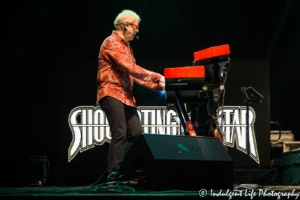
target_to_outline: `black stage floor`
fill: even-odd
[[[186,190],[176,190],[152,191],[141,186],[138,181],[117,181],[112,185],[111,183],[101,183],[100,179],[95,183],[87,186],[81,186],[67,187],[32,184],[25,187],[0,187],[0,200],[5,199],[76,199],[81,198],[88,199],[111,198],[124,198],[129,197],[132,199],[146,198],[151,199],[159,197],[176,199],[187,198],[199,199],[203,198],[208,199],[250,199],[248,200],[264,198],[277,200],[282,199],[300,199],[300,188],[299,184],[300,172],[299,160],[300,150],[284,153],[276,159],[274,161],[274,167],[266,169],[250,169],[250,182],[254,182],[257,184],[241,184],[247,182],[248,169],[233,169],[233,183],[229,185],[231,189],[225,190],[209,189],[210,186],[204,183],[209,180],[201,180],[201,182],[204,187],[200,188],[196,187],[192,191]],[[212,179],[214,184],[211,185],[215,188],[218,188],[217,184],[219,180]],[[187,178],[186,182],[188,185],[189,181]],[[100,182],[101,184],[96,184]]]
[[[259,188],[253,189],[256,186],[243,184],[239,185],[235,185],[234,190],[207,190],[201,189],[198,191],[174,190],[162,191],[149,191],[134,187],[122,186],[110,186],[102,184],[89,187],[38,187],[34,186],[25,188],[0,188],[0,199],[73,199],[83,198],[85,199],[112,198],[123,198],[130,197],[131,199],[144,198],[152,199],[157,197],[162,198],[170,198],[174,199],[184,198],[226,199],[256,199],[260,198],[275,199],[300,199],[300,186],[289,186],[285,185],[275,186],[259,186]]]

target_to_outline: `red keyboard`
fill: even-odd
[[[224,45],[218,46],[208,48],[194,53],[194,61],[207,59],[215,57],[224,56],[230,55],[230,49],[228,44]]]
[[[188,67],[184,67],[168,68],[164,69],[164,74],[165,78],[205,78],[205,67],[203,66],[186,66]]]

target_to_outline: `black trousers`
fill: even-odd
[[[112,138],[110,143],[108,159],[108,164],[107,168],[109,180],[107,181],[113,181],[116,176],[116,171],[117,173],[123,158],[139,135],[141,135],[143,131],[137,111],[135,107],[128,106],[124,104],[120,101],[112,97],[106,96],[99,101],[101,107],[106,114],[109,124]]]

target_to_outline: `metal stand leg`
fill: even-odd
[[[247,182],[250,183],[250,165],[249,161],[250,157],[249,140],[249,104],[247,101],[246,109],[247,113],[246,114],[246,122],[247,126],[246,135],[246,143],[247,155],[248,153],[247,158]]]
[[[183,116],[179,105],[177,104],[175,104],[175,109],[179,118],[181,123],[180,123],[183,128],[185,135],[189,135],[188,134],[186,131],[186,127],[187,129],[185,122],[185,120]]]
[[[177,102],[175,104],[176,111],[180,119],[181,123],[183,126],[185,134],[187,135],[186,130],[188,130],[189,135],[194,136],[196,136],[196,134],[193,126],[191,122],[183,105],[181,98],[181,96],[178,90],[175,90],[175,97]]]

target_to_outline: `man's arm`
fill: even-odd
[[[135,64],[133,60],[130,55],[127,54],[124,47],[120,42],[107,39],[103,45],[102,54],[105,58],[111,62],[114,66],[135,78],[145,82],[151,82],[159,84],[162,78],[160,74],[147,70]]]

